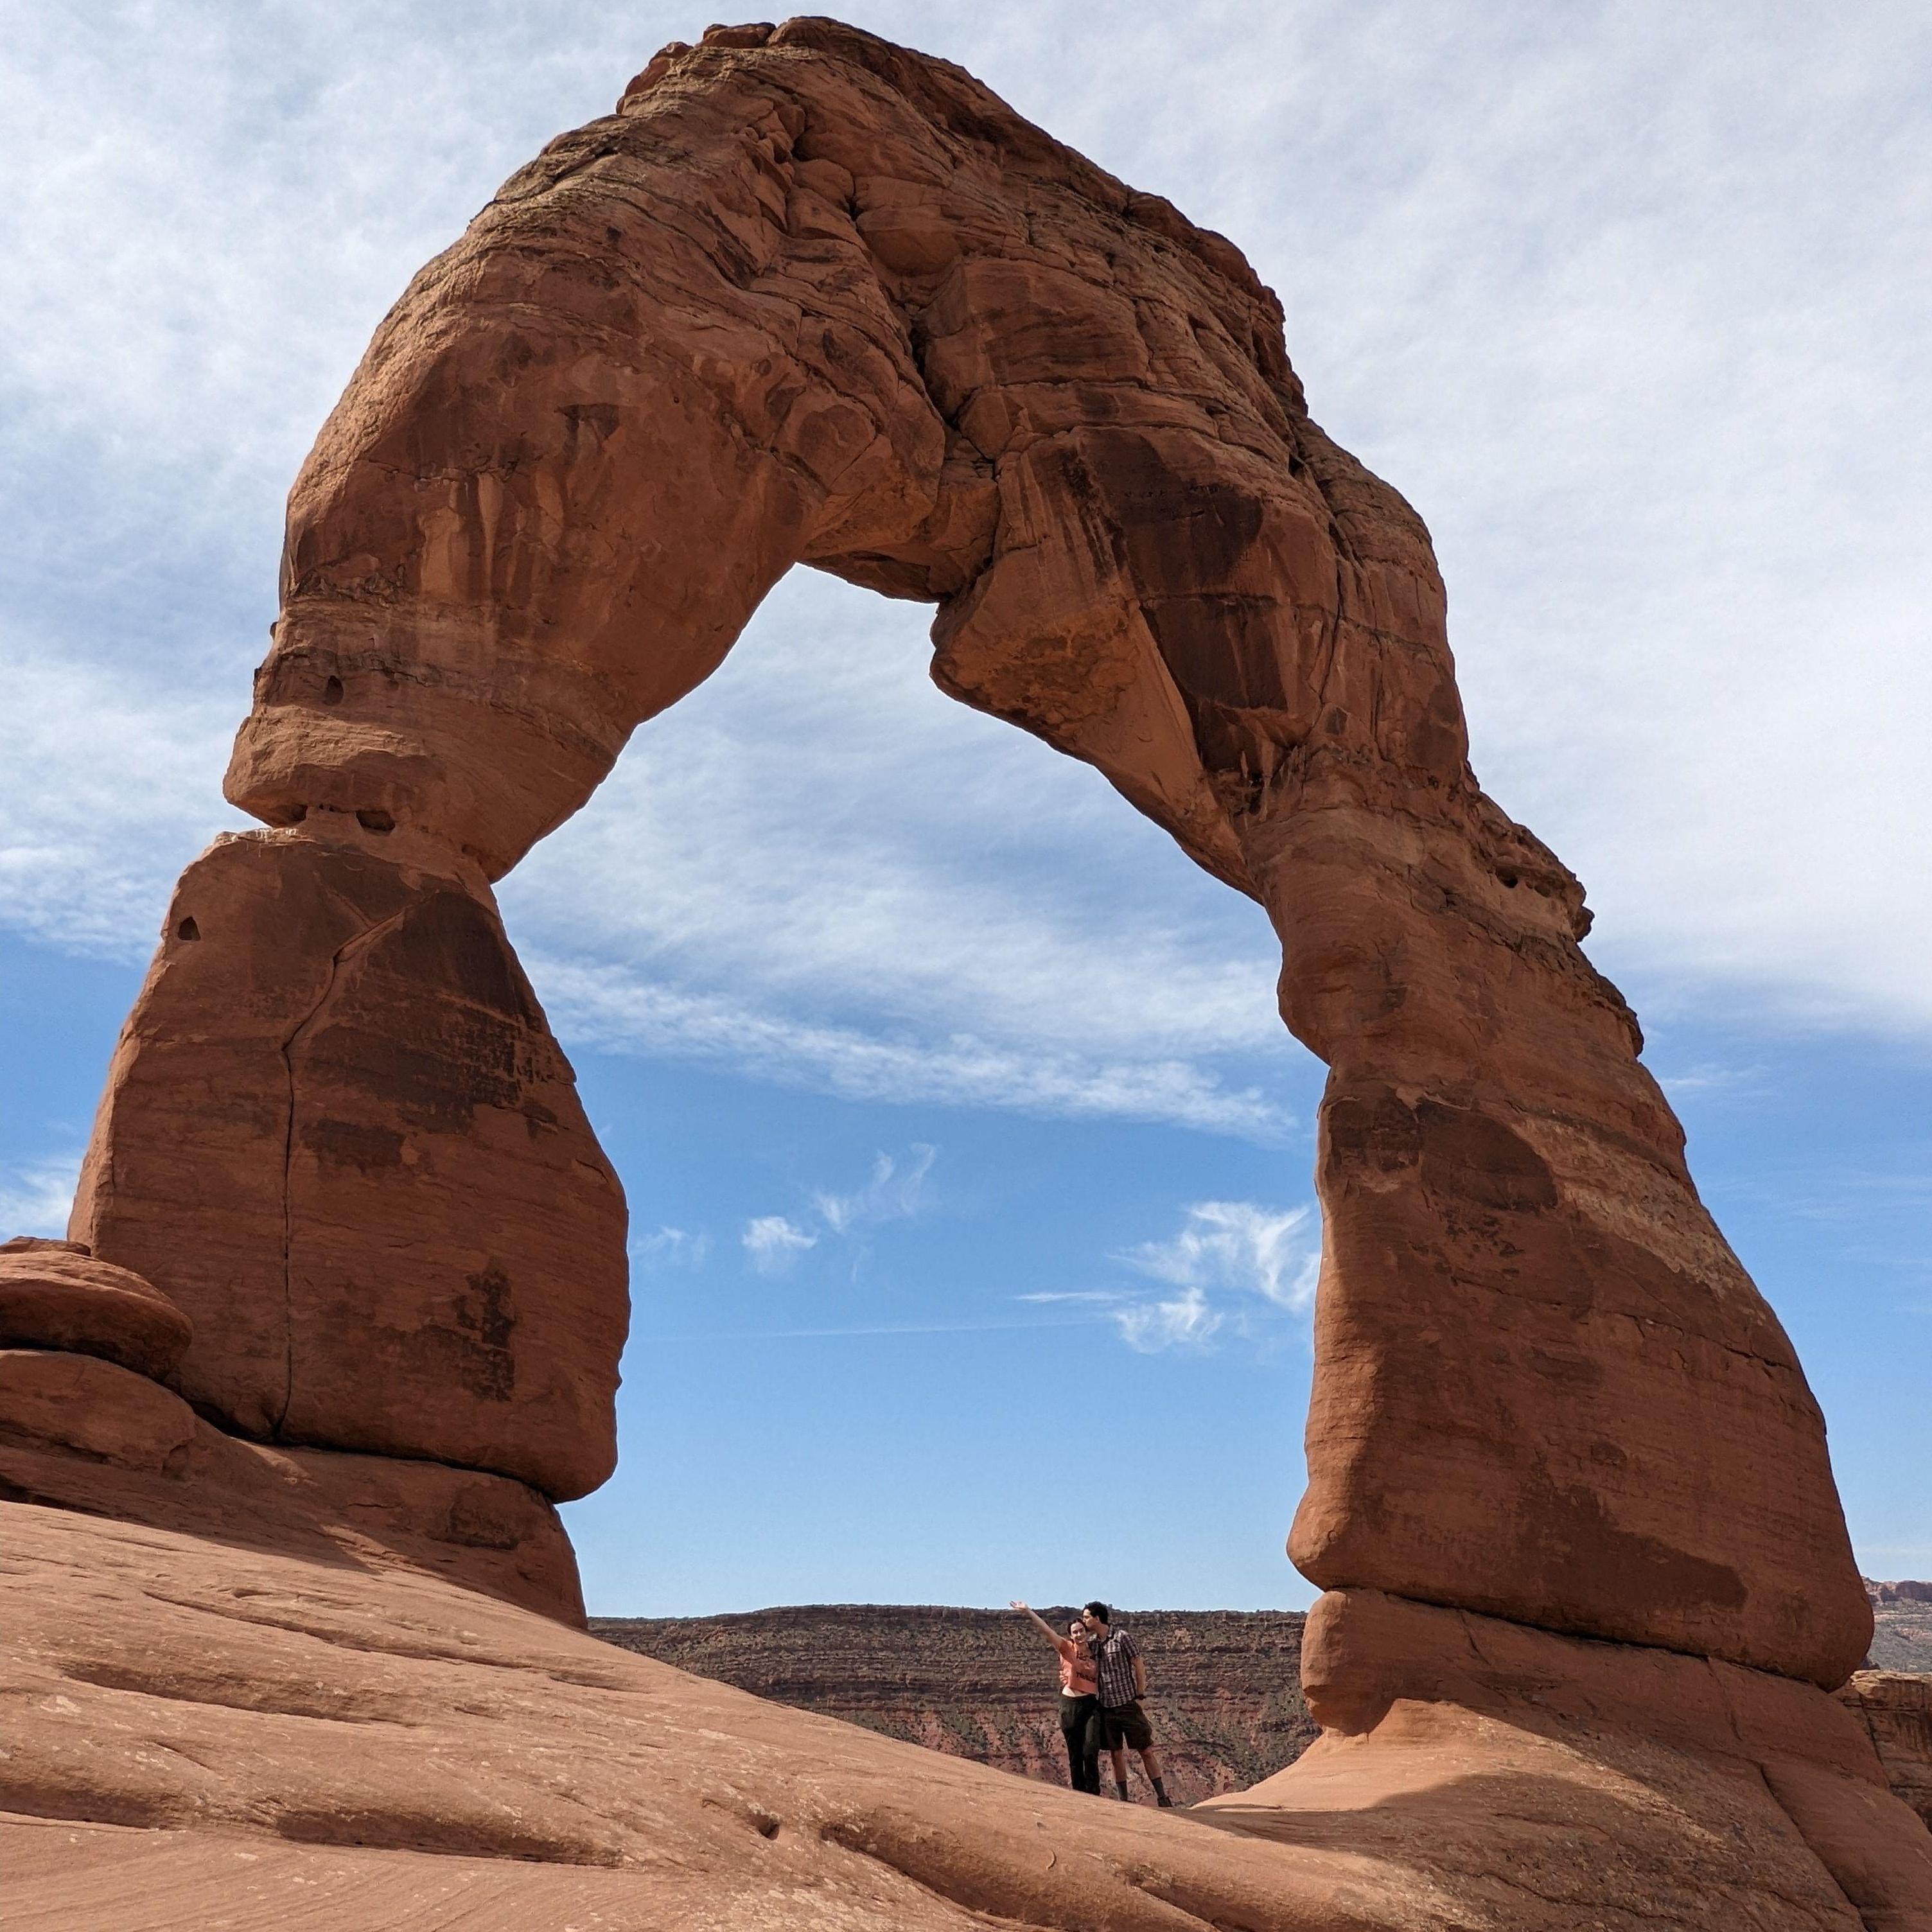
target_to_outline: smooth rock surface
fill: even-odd
[[[1313,422],[1282,346],[1280,308],[1233,246],[1052,141],[958,70],[824,20],[718,31],[660,54],[608,116],[553,142],[416,280],[382,325],[291,496],[284,611],[230,771],[229,796],[272,824],[330,808],[439,840],[494,877],[584,801],[632,730],[710,674],[772,583],[800,560],[938,608],[934,676],[944,690],[1094,764],[1204,866],[1264,904],[1282,934],[1285,1018],[1331,1066],[1318,1177],[1326,1226],[1306,1493],[1292,1537],[1296,1563],[1324,1587],[1370,1586],[1585,1635],[1688,1649],[1833,1686],[1858,1664],[1870,1634],[1815,1405],[1786,1338],[1700,1204],[1628,1006],[1582,954],[1582,887],[1475,783],[1429,536],[1412,510]]]
[[[560,1498],[596,1487],[615,1463],[614,1389],[628,1311],[623,1192],[585,1119],[570,1070],[504,937],[486,887],[452,860],[442,872],[389,859],[386,840],[338,824],[326,839],[310,830],[220,838],[183,876],[170,909],[162,945],[116,1052],[70,1230],[101,1258],[139,1271],[195,1318],[195,1339],[169,1380],[200,1408],[256,1438],[439,1460],[510,1476]]]
[[[166,1474],[182,1474],[199,1425],[194,1412],[180,1397],[145,1377],[96,1356],[47,1350],[0,1348],[0,1462],[7,1460],[8,1444],[56,1451],[64,1466],[74,1456],[84,1460],[75,1474],[84,1483],[94,1480],[91,1464],[98,1462],[122,1469]]]
[[[0,1709],[10,1748],[0,1768],[10,1927],[70,1932],[110,1912],[118,1932],[202,1925],[286,1898],[290,1916],[254,1922],[364,1932],[433,1928],[839,1928],[844,1932],[1008,1924],[1070,1932],[1566,1932],[1696,1928],[1720,1932],[1860,1932],[1862,1918],[1756,1775],[1742,1765],[1618,1732],[1403,1700],[1367,1736],[1328,1742],[1258,1791],[1178,1814],[1081,1797],[771,1704],[614,1649],[549,1620],[408,1571],[332,1565],[16,1504],[0,1515],[9,1561],[0,1612]]]
[[[584,1617],[574,1554],[554,1509],[534,1491],[508,1478],[428,1462],[260,1444],[214,1430],[170,1391],[94,1358],[0,1350],[0,1498],[182,1533],[220,1544],[299,1558],[326,1571],[417,1571],[578,1627]],[[126,1639],[130,1655],[141,1654],[146,1637],[131,1625]]]

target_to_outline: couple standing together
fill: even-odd
[[[1171,1808],[1151,1730],[1141,1702],[1146,1690],[1145,1666],[1130,1634],[1114,1626],[1109,1607],[1099,1600],[1089,1602],[1062,1636],[1024,1602],[1013,1599],[1010,1607],[1028,1616],[1054,1646],[1060,1657],[1061,1724],[1074,1790],[1100,1796],[1099,1758],[1102,1748],[1111,1756],[1117,1798],[1128,1800],[1126,1750],[1130,1745],[1138,1756],[1161,1807]]]

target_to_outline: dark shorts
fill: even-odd
[[[1102,1708],[1098,1720],[1103,1748],[1111,1751],[1128,1745],[1137,1751],[1146,1750],[1154,1743],[1151,1726],[1138,1700],[1120,1706]]]

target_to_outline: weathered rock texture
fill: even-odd
[[[1868,1667],[1898,1672],[1932,1673],[1932,1582],[1910,1580],[1894,1582],[1874,1582],[1868,1579],[1866,1586],[1874,1615],[1874,1635],[1865,1661]]]
[[[938,606],[934,675],[944,688],[1094,763],[1207,866],[1263,902],[1282,931],[1287,1022],[1331,1066],[1318,1172],[1327,1240],[1298,1564],[1324,1586],[1372,1586],[1576,1633],[1690,1650],[1834,1684],[1863,1657],[1870,1630],[1812,1400],[1787,1341],[1700,1202],[1627,1006],[1581,954],[1582,890],[1552,855],[1484,796],[1471,773],[1433,556],[1414,513],[1314,425],[1282,347],[1280,305],[1231,246],[1046,140],[957,70],[808,20],[660,56],[609,118],[551,143],[398,303],[305,466],[291,500],[284,614],[228,778],[231,798],[274,824],[331,807],[444,840],[494,875],[586,800],[631,730],[711,671],[772,583],[798,560]]]
[[[1834,1694],[1864,1726],[1895,1792],[1932,1828],[1932,1676],[1894,1670],[1870,1670],[1858,1672]]]
[[[184,874],[170,910],[162,946],[116,1052],[70,1229],[101,1256],[139,1271],[195,1318],[195,1340],[169,1381],[224,1425],[259,1438],[441,1460],[514,1477],[559,1498],[593,1489],[614,1466],[616,1370],[628,1317],[623,1197],[481,879],[386,856],[387,839],[350,824],[320,837],[311,829],[222,838]]]
[[[605,1640],[772,1700],[986,1765],[1062,1786],[1068,1783],[1054,1654],[1033,1628],[1010,1612],[934,1606],[803,1606],[694,1619],[591,1618],[589,1628]],[[1150,1682],[1148,1708],[1157,1729],[1168,1790],[1180,1804],[1251,1786],[1293,1761],[1317,1733],[1298,1688],[1302,1616],[1294,1612],[1138,1612],[1123,1616],[1146,1655]],[[1041,1612],[1063,1629],[1071,1610]]]
[[[438,1463],[254,1443],[214,1429],[172,1392],[121,1367],[89,1356],[41,1350],[0,1349],[0,1499],[68,1509],[299,1558],[319,1568],[321,1589],[330,1570],[406,1569],[444,1579],[569,1623],[582,1623],[584,1610],[574,1556],[554,1508],[534,1490],[507,1478]],[[126,1633],[130,1651],[138,1654],[146,1638],[137,1624]]]
[[[944,1922],[955,1906],[1046,1924],[1923,1926],[1932,1904],[1920,1834],[1852,1718],[1829,1700],[1870,1638],[1814,1404],[1787,1340],[1700,1204],[1628,1008],[1581,954],[1581,888],[1474,780],[1428,536],[1412,510],[1313,424],[1282,345],[1280,306],[1232,246],[1055,144],[958,70],[826,21],[717,30],[654,59],[610,116],[553,143],[404,293],[323,431],[291,498],[281,618],[228,776],[229,796],[276,830],[218,844],[188,874],[112,1069],[71,1234],[169,1297],[194,1326],[170,1387],[80,1352],[7,1366],[22,1435],[140,1490],[139,1515],[204,1451],[212,1483],[279,1454],[206,1443],[188,1406],[246,1436],[397,1458],[567,1498],[605,1474],[623,1310],[621,1199],[489,901],[488,884],[586,800],[632,730],[714,670],[771,584],[800,560],[938,607],[934,674],[943,688],[1089,762],[1278,926],[1286,1023],[1330,1066],[1318,1167],[1326,1226],[1306,1494],[1290,1548],[1324,1598],[1324,1742],[1221,1823],[1280,1846],[1046,1808],[1054,1795],[783,1717],[761,1761],[718,1726],[684,1728],[692,1783],[606,1651],[590,1704],[564,1696],[580,1642],[425,1582],[423,1615],[490,1624],[555,1668],[522,1703],[488,1670],[405,1688],[340,1749],[320,1750],[309,1703],[183,1696],[164,1672],[136,1726],[188,1725],[179,1753],[60,1759],[41,1705],[25,1808],[52,1816],[622,1868],[755,1870],[745,1816],[803,1819],[769,1856],[777,1888],[820,1886],[826,1922]],[[285,1598],[284,1634],[335,1616],[365,1632],[386,1579],[316,1556],[246,1588]],[[462,1574],[461,1510],[418,1496],[370,1534],[398,1561]],[[203,1563],[160,1529],[72,1537],[103,1562]],[[254,1682],[290,1674],[279,1636],[237,1666]],[[149,1622],[145,1600],[63,1612]],[[229,1550],[214,1567],[238,1598],[250,1561]]]

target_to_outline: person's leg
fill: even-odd
[[[1099,1797],[1101,1791],[1100,1766],[1102,1732],[1099,1702],[1096,1696],[1082,1700],[1086,1714],[1081,1737],[1084,1780],[1082,1789],[1089,1794]]]
[[[1127,1781],[1126,1745],[1123,1743],[1111,1745],[1109,1753],[1112,1761],[1116,1796],[1124,1800],[1128,1798]]]
[[[1069,1763],[1070,1780],[1073,1790],[1089,1793],[1098,1780],[1088,1742],[1092,1712],[1090,1700],[1062,1696],[1060,1701],[1060,1724]]]
[[[1172,1808],[1162,1775],[1160,1756],[1154,1747],[1151,1727],[1138,1700],[1120,1710],[1109,1734],[1132,1748],[1142,1760],[1143,1769],[1154,1790],[1158,1804],[1165,1809]]]

